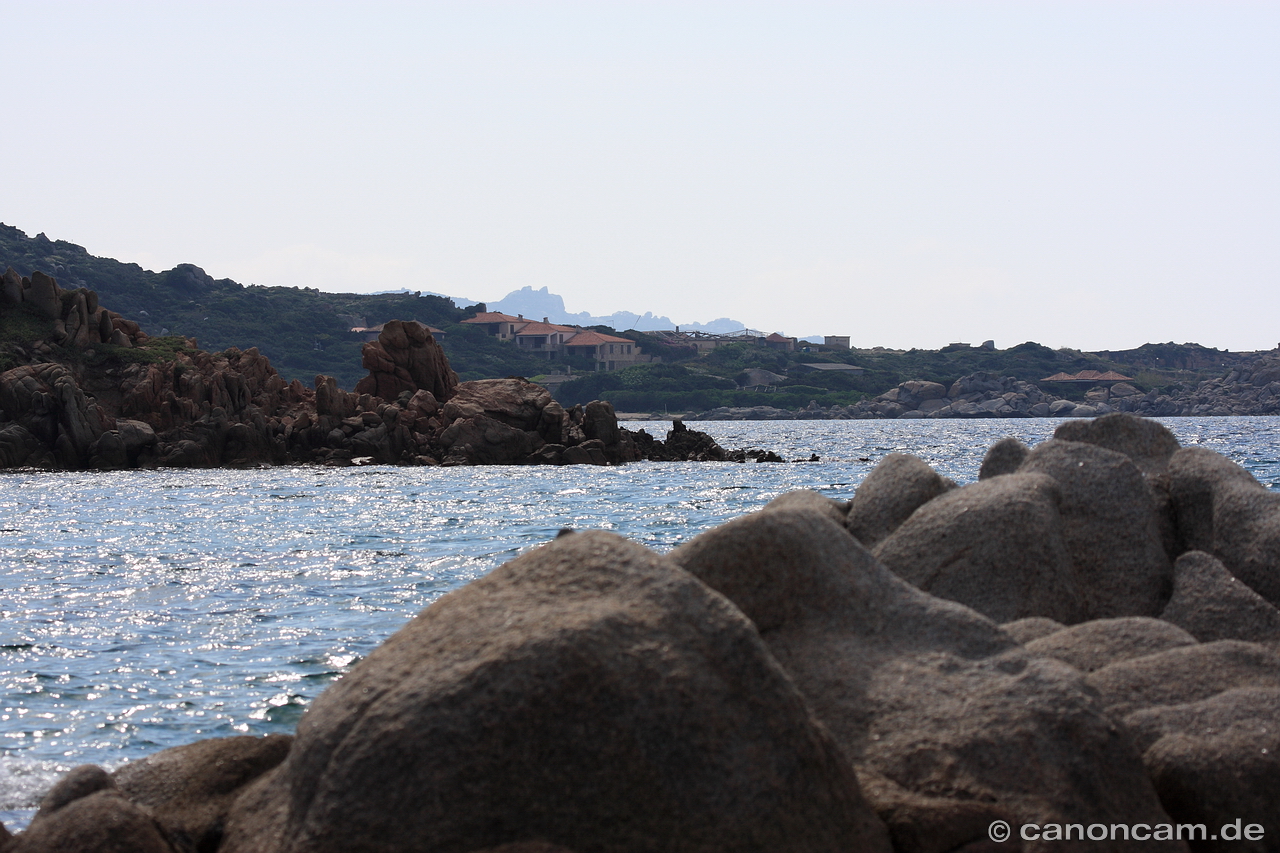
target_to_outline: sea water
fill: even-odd
[[[879,460],[892,451],[913,453],[959,483],[974,482],[985,449],[1007,434],[1033,445],[1050,437],[1059,420],[998,420],[711,422],[694,424],[728,447],[758,447],[795,460],[817,454],[821,461],[789,464],[639,463],[616,467],[318,468],[0,474],[0,817],[12,831],[24,827],[44,791],[58,775],[83,762],[113,767],[161,749],[208,737],[292,731],[306,705],[334,680],[435,599],[569,528],[610,530],[661,552],[793,489],[810,489],[845,500]],[[1280,489],[1280,418],[1184,418],[1165,421],[1185,446],[1207,446],[1244,466],[1269,488]],[[628,423],[662,438],[667,423]]]

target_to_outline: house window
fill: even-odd
[[[615,349],[613,344],[609,344],[609,352],[610,354],[614,354],[614,349]]]
[[[626,354],[630,355],[632,352],[632,345],[626,345]]]

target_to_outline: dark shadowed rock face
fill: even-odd
[[[1280,732],[1273,724],[1265,731],[1230,729],[1222,733],[1204,736],[1177,734],[1166,736],[1150,748],[1144,756],[1149,773],[1165,808],[1175,822],[1218,828],[1242,821],[1242,826],[1256,827],[1251,834],[1227,838],[1218,831],[1192,846],[1195,851],[1273,853],[1277,848],[1274,837],[1276,806],[1280,798]]]
[[[596,851],[889,851],[884,828],[862,801],[855,776],[749,624],[736,609],[665,559],[608,533],[574,533],[523,556],[432,605],[316,700],[303,717],[289,758],[236,803],[223,851],[471,850],[531,840]]]
[[[666,438],[666,455],[674,459],[683,459],[691,461],[725,461],[727,452],[707,433],[688,429],[681,420],[676,419]]]
[[[1231,639],[1280,644],[1280,611],[1232,575],[1216,557],[1199,551],[1190,551],[1180,556],[1174,565],[1174,590],[1172,598],[1159,617],[1185,630],[1202,642]]]
[[[471,465],[478,464],[513,464],[522,462],[539,447],[540,440],[536,433],[524,431],[483,414],[479,414],[471,417],[459,418],[442,431],[438,438],[439,444],[446,449],[445,464]]]
[[[1165,818],[1127,735],[1116,728],[1073,668],[1027,654],[996,626],[970,609],[928,595],[892,575],[821,509],[783,506],[732,521],[677,548],[670,557],[737,604],[755,623],[770,648],[858,769],[867,796],[890,827],[896,848],[940,852],[986,839],[986,828],[995,818],[1015,822],[1111,822],[1141,814],[1152,823]]]
[[[7,853],[188,853],[174,846],[164,831],[147,811],[131,802],[119,791],[106,771],[94,765],[83,765],[72,770],[47,793],[29,827],[5,845],[0,837],[0,847]]]
[[[858,488],[850,504],[846,526],[850,533],[867,548],[872,549],[908,519],[917,509],[945,492],[955,488],[955,483],[939,475],[922,460],[909,454],[891,453],[882,459]]]
[[[1229,850],[1274,851],[1276,839],[1270,838],[1276,803],[1280,801],[1280,688],[1244,688],[1225,691],[1204,700],[1178,705],[1160,706],[1132,713],[1124,719],[1144,753],[1144,760],[1166,809],[1174,820],[1218,828],[1242,818],[1244,824],[1258,823],[1267,828],[1263,838],[1255,841],[1218,838],[1193,846],[1198,850],[1225,851]]]
[[[1244,469],[1222,456],[1204,448],[1186,448],[1177,452],[1170,461],[1168,471],[1169,492],[1183,549],[1204,551],[1217,557],[1233,575],[1271,603],[1280,607],[1280,495],[1263,487]]]

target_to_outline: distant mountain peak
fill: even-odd
[[[572,313],[566,310],[562,296],[550,292],[547,286],[535,289],[531,286],[524,286],[518,290],[512,291],[500,300],[486,304],[490,311],[539,319],[545,316],[549,322],[587,326],[605,325],[618,329],[633,329],[639,331],[679,328],[714,333],[738,331],[745,327],[745,323],[727,318],[718,318],[707,323],[692,322],[676,323],[666,316],[657,316],[649,312],[619,311],[609,315],[599,316],[584,312]]]

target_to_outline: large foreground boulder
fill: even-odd
[[[1184,448],[1173,455],[1168,466],[1169,488],[1182,547],[1186,550],[1199,550],[1215,555],[1232,574],[1274,605],[1280,606],[1280,494],[1267,489],[1243,468],[1223,456],[1203,448]]]
[[[993,472],[979,482],[933,497],[917,508],[873,548],[876,558],[905,580],[932,594],[962,603],[1001,623],[1039,616],[1067,624],[1103,618],[1159,615],[1172,593],[1172,567],[1163,542],[1155,499],[1141,471],[1126,455],[1091,444],[1053,439],[1023,455],[1016,447],[987,460]],[[864,496],[865,483],[851,503],[849,527],[854,528],[855,509]],[[1023,458],[1015,473],[1007,473],[1012,458]]]
[[[890,453],[881,460],[858,488],[850,504],[846,524],[850,533],[868,549],[872,549],[901,525],[919,508],[935,498],[956,487],[954,482],[938,474],[922,460],[912,455],[901,453]]]
[[[1030,617],[1045,617],[1068,625],[1088,619],[1087,599],[1064,539],[1060,512],[1061,490],[1057,481],[1046,474],[1012,474],[989,479],[949,492],[924,505],[873,550],[877,559],[901,578],[931,594],[967,605],[999,623]]]
[[[1144,760],[1165,808],[1178,823],[1201,824],[1216,830],[1237,820],[1265,830],[1237,838],[1213,837],[1193,849],[1213,851],[1275,851],[1279,846],[1272,821],[1280,801],[1280,688],[1248,687],[1224,691],[1204,700],[1149,708],[1129,714],[1124,721],[1144,751]]]
[[[1042,473],[1054,478],[1062,489],[1059,510],[1063,542],[1078,577],[1088,619],[1130,616],[1158,616],[1172,592],[1172,565],[1163,545],[1155,501],[1140,468],[1124,454],[1092,444],[1053,439],[1035,447],[1019,469],[1019,473]]]
[[[607,533],[567,534],[437,601],[319,697],[304,715],[288,758],[236,802],[221,851],[265,853],[377,850],[469,851],[523,842],[544,842],[582,851],[889,851],[885,829],[863,800],[851,769],[741,612],[663,557]]]
[[[1157,474],[1165,470],[1174,453],[1181,448],[1174,434],[1160,422],[1117,411],[1094,419],[1081,419],[1064,422],[1054,431],[1054,437],[1060,440],[1088,443],[1127,455],[1145,475]]]
[[[890,827],[896,849],[936,853],[986,841],[987,826],[997,818],[1017,823],[1108,823],[1139,820],[1156,823],[1166,820],[1128,734],[1115,726],[1074,668],[1028,654],[991,622],[966,607],[925,594],[887,571],[820,507],[806,508],[790,502],[728,523],[677,548],[670,557],[734,602],[754,621],[765,641],[858,770],[868,797]],[[1090,842],[1057,846],[1039,842],[1025,849],[1090,849]]]
[[[1160,615],[1161,619],[1183,628],[1203,643],[1227,638],[1280,645],[1280,610],[1233,576],[1217,558],[1200,551],[1189,551],[1178,558],[1174,566],[1174,591],[1171,599]]]

